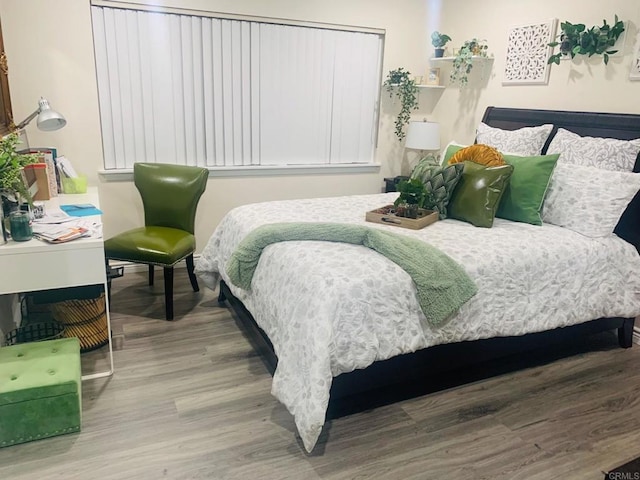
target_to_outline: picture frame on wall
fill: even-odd
[[[640,32],[639,30],[636,40],[633,52],[632,62],[631,62],[629,79],[633,81],[640,81]]]
[[[503,85],[532,85],[539,84],[544,85],[548,84],[550,69],[548,59],[553,49],[549,45],[555,38],[558,20],[555,18],[541,22],[511,27],[508,32],[508,36]]]
[[[426,81],[426,85],[440,85],[440,68],[430,68],[427,70]]]

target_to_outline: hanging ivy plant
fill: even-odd
[[[569,22],[561,22],[561,28],[562,32],[559,37],[559,41],[555,41],[548,44],[548,46],[553,47],[559,46],[559,52],[549,57],[548,64],[560,64],[560,59],[569,55],[572,59],[577,55],[586,55],[590,57],[594,55],[603,55],[604,65],[608,64],[609,56],[619,51],[612,49],[619,38],[625,30],[624,23],[615,15],[614,23],[610,26],[605,19],[602,26],[594,26],[586,30],[585,24],[573,24]]]
[[[411,73],[401,68],[389,71],[383,85],[389,93],[390,97],[397,96],[401,104],[401,109],[395,121],[395,133],[400,142],[405,137],[404,126],[409,123],[411,116],[411,110],[418,109],[418,89],[415,82],[411,77]]]
[[[462,87],[466,86],[468,82],[468,77],[473,67],[473,57],[487,57],[487,51],[488,47],[485,41],[475,38],[466,41],[458,51],[453,61],[453,65],[449,77],[452,84],[458,83]]]

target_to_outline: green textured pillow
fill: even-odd
[[[496,216],[501,218],[538,225],[542,225],[541,210],[550,179],[560,154],[525,157],[511,155],[503,155],[506,163],[513,166],[513,171],[498,208]]]
[[[463,170],[463,164],[458,164],[447,166],[434,165],[426,159],[422,159],[416,166],[411,174],[411,178],[419,179],[424,185],[426,190],[430,195],[424,204],[424,208],[438,211],[440,220],[447,217],[447,208],[452,194],[461,177]]]
[[[492,227],[495,214],[514,167],[508,164],[494,167],[487,167],[465,160],[462,176],[451,198],[449,205],[449,217],[468,222],[478,227]]]

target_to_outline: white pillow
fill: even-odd
[[[562,164],[558,163],[551,178],[544,202],[542,218],[543,222],[565,227],[589,237],[603,237],[612,234],[623,212],[640,188],[640,173],[610,171],[587,166]]]
[[[640,138],[628,141],[609,138],[582,136],[561,128],[560,127],[552,140],[547,151],[547,154],[560,153],[558,164],[565,163],[595,167],[610,170],[632,172],[640,149]]]
[[[547,139],[554,126],[549,124],[533,127],[525,127],[515,130],[505,130],[489,126],[481,122],[478,127],[476,141],[493,147],[502,152],[509,152],[515,155],[528,156],[533,156],[540,155]]]

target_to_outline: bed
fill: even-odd
[[[364,397],[368,405],[392,401],[399,392],[418,394],[433,375],[488,358],[505,355],[564,337],[617,328],[620,346],[631,347],[635,316],[640,315],[640,200],[635,175],[621,173],[621,178],[630,179],[628,199],[619,200],[617,186],[601,193],[608,203],[624,202],[613,233],[592,237],[571,229],[560,211],[558,224],[533,225],[496,217],[492,228],[481,228],[464,221],[445,219],[418,231],[364,222],[365,212],[393,202],[397,193],[272,202],[241,206],[228,213],[217,227],[196,264],[196,272],[209,288],[220,288],[219,301],[227,300],[252,336],[252,341],[273,373],[272,393],[290,410],[306,451],[313,449],[326,419],[356,410]],[[407,272],[384,256],[361,245],[309,240],[274,243],[263,250],[249,290],[232,285],[225,268],[235,249],[248,234],[263,225],[281,222],[327,222],[361,225],[415,238],[437,247],[463,267],[477,285],[478,293],[465,303],[444,325],[433,325],[425,317],[416,298],[416,290]],[[617,139],[634,143],[640,136],[640,115],[535,110],[488,107],[482,120],[483,127],[499,135],[545,125],[550,129],[541,141],[541,155],[556,147],[560,135]],[[640,143],[628,171],[640,172]],[[607,155],[602,162],[618,162],[618,155]],[[580,231],[584,212],[577,212]],[[588,141],[579,138],[578,152]]]

